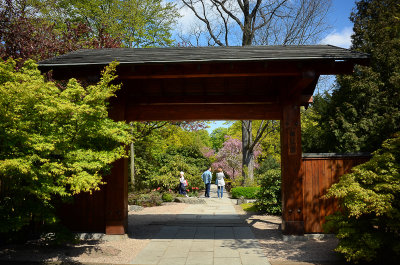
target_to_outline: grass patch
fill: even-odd
[[[243,196],[244,198],[249,199],[256,199],[256,196],[260,189],[260,187],[235,187],[237,188],[232,188],[231,192],[232,198],[236,198],[237,199]]]
[[[257,210],[255,204],[256,203],[246,203],[244,204],[240,204],[240,205],[244,211],[249,212],[257,212]]]

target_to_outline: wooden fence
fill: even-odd
[[[340,176],[349,172],[351,168],[367,161],[370,159],[370,155],[365,153],[353,154],[342,154],[321,153],[317,154],[303,154],[301,171],[303,176],[303,207],[304,225],[305,233],[322,233],[323,231],[322,225],[325,221],[325,217],[333,213],[338,210],[338,204],[336,200],[332,199],[326,199],[322,198],[332,184],[338,182]]]

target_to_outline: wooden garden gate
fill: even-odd
[[[54,79],[67,79],[73,77],[93,83],[98,80],[102,68],[113,60],[121,62],[117,69],[118,79],[124,85],[115,98],[110,101],[110,117],[116,120],[135,121],[170,120],[251,120],[272,119],[281,121],[281,142],[283,218],[282,226],[284,234],[303,234],[305,230],[303,204],[303,178],[301,170],[302,161],[300,119],[300,107],[309,105],[320,75],[351,74],[355,64],[364,64],[368,59],[368,55],[328,45],[316,45],[312,46],[268,46],[169,48],[81,50],[40,62],[39,67],[44,72],[52,70]],[[79,206],[71,207],[73,219],[66,220],[70,227],[79,231],[98,231],[110,234],[126,234],[128,213],[127,206],[128,163],[124,160],[115,162],[110,176],[105,177],[106,185],[92,196],[84,195],[79,198]]]

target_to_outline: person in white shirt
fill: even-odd
[[[188,196],[186,193],[186,188],[187,182],[184,177],[184,173],[182,170],[180,173],[180,181],[179,194],[185,195],[187,198]]]
[[[216,174],[216,178],[217,192],[218,198],[221,198],[222,200],[223,194],[223,189],[225,185],[224,176],[224,174],[222,168],[218,168],[218,172]]]

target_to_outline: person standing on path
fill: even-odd
[[[180,179],[179,194],[185,195],[187,197],[189,196],[186,194],[186,190],[187,182],[184,177],[184,173],[182,170],[180,173]]]
[[[210,189],[212,177],[211,168],[210,166],[202,175],[203,182],[205,183],[205,197],[209,198],[210,196]]]
[[[216,174],[216,178],[217,192],[218,198],[221,198],[222,200],[223,195],[223,191],[225,184],[224,178],[224,174],[222,168],[218,168],[218,172]]]

